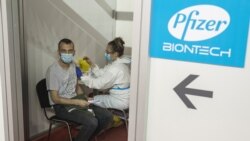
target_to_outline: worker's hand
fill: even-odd
[[[79,78],[81,79],[80,82],[81,84],[85,84],[84,85],[89,87],[90,81],[90,76],[86,75],[83,76]]]
[[[94,99],[95,98],[89,97],[88,96],[88,101],[93,101]]]
[[[83,60],[86,60],[89,65],[92,66],[93,64],[91,60],[90,61],[89,57],[85,56],[84,55]]]
[[[83,60],[87,60],[86,61],[91,67],[92,68],[93,68],[97,65],[93,63],[89,58],[90,57],[85,56],[84,58],[83,56]]]
[[[77,105],[81,107],[85,107],[89,106],[90,103],[84,100],[78,99],[74,99],[75,103],[75,105]]]

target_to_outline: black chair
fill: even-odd
[[[117,116],[123,120],[125,124],[127,130],[128,130],[128,126],[129,114],[129,109],[120,109],[112,108],[108,108],[109,111],[113,114]]]
[[[39,81],[36,86],[37,96],[38,94],[39,102],[41,107],[44,111],[44,114],[46,118],[50,123],[49,129],[48,140],[49,140],[51,132],[52,125],[58,123],[62,123],[67,126],[69,136],[70,140],[71,141],[72,141],[71,127],[73,126],[77,126],[77,124],[70,121],[65,120],[60,118],[55,115],[49,117],[47,113],[47,111],[50,107],[50,110],[52,107],[49,102],[48,92],[47,89],[46,85],[46,81],[47,80],[43,79]]]

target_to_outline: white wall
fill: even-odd
[[[133,28],[132,30],[133,22],[134,21],[117,20],[116,23],[116,37],[120,37],[119,36],[123,38],[125,42],[125,46],[130,47],[132,47],[132,34]],[[117,4],[116,11],[119,12],[133,12],[133,1],[131,0],[117,0]]]
[[[202,64],[188,63],[184,62],[159,59],[151,59],[151,67],[149,101],[148,116],[147,141],[152,141],[157,140],[162,141],[166,140],[183,141],[185,138],[185,141],[209,141],[213,140],[226,141],[233,141],[237,140],[246,141],[250,139],[248,132],[250,129],[250,100],[249,89],[250,65],[249,59],[247,59],[247,63],[245,69],[230,68],[217,66],[213,66]],[[198,110],[188,109],[172,89],[191,73],[201,75],[187,87],[207,90],[211,90],[215,93],[213,99],[196,96],[188,96],[188,97]],[[247,58],[250,55],[248,51]]]
[[[131,0],[125,0],[127,1],[123,0],[117,0],[117,7],[116,5],[117,11],[127,11],[132,12],[133,10],[133,1]]]
[[[115,25],[114,25],[115,23],[110,15],[109,15],[102,9],[100,9],[100,5],[97,4],[95,0],[90,0],[92,1],[86,0],[73,0],[75,1],[69,0],[62,0],[70,7],[83,19],[87,21],[90,25],[94,27],[94,29],[98,31],[106,40],[111,40],[114,36],[112,31],[114,30]],[[109,2],[110,4],[114,4],[109,6],[112,8],[116,8],[113,6],[115,5],[115,1],[114,0]],[[91,5],[91,9],[90,7]],[[103,16],[100,16],[101,15]]]

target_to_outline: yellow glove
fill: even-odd
[[[80,68],[82,72],[87,73],[89,72],[90,65],[88,64],[86,60],[82,59],[79,59],[78,62]]]

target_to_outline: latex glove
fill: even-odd
[[[82,83],[86,85],[87,87],[89,84],[89,79],[90,79],[88,75],[85,75],[80,78]]]
[[[93,64],[93,63],[90,59],[89,57],[85,56],[84,55],[83,60],[85,60],[91,67]]]

